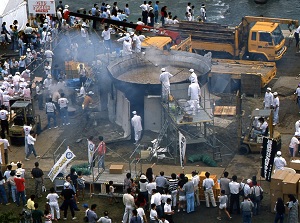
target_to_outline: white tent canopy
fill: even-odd
[[[26,9],[27,4],[26,1],[22,0],[0,0],[1,1],[0,8],[0,24],[2,25],[3,22],[6,22],[6,28],[9,29],[9,26],[12,25],[14,20],[17,20],[19,25],[18,26],[18,30],[24,29],[27,22],[27,7]]]

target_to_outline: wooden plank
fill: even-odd
[[[217,116],[232,116],[236,115],[236,106],[215,106],[214,115]]]

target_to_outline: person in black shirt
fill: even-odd
[[[284,203],[282,198],[278,198],[277,201],[276,205],[274,209],[276,212],[275,220],[274,222],[278,223],[279,220],[281,222],[279,223],[283,223],[284,219],[285,212],[285,208]]]
[[[43,172],[39,167],[39,163],[37,162],[35,162],[35,168],[33,168],[31,172],[33,179],[34,177],[35,183],[35,194],[39,197],[43,196],[41,195],[43,182],[43,177],[44,173]]]
[[[62,204],[64,211],[64,220],[67,220],[67,213],[68,207],[70,207],[72,218],[72,220],[74,220],[76,219],[74,209],[72,204],[73,200],[72,202],[73,195],[74,196],[76,195],[74,191],[72,190],[70,186],[71,186],[69,182],[65,182],[64,185],[65,189],[62,190],[61,195],[64,199],[63,206]]]

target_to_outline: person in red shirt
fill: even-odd
[[[21,176],[22,174],[20,170],[18,170],[16,174],[18,176],[14,178],[14,179],[16,186],[17,195],[16,200],[17,206],[20,206],[20,196],[21,198],[24,206],[26,205],[25,192],[25,179],[22,177]]]
[[[97,148],[99,158],[98,163],[98,168],[103,168],[101,169],[105,170],[105,159],[106,149],[106,145],[104,141],[103,140],[103,136],[99,136],[98,138],[100,141]]]

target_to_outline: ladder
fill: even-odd
[[[161,129],[157,138],[158,143],[159,145],[164,136],[167,131],[169,124],[168,120],[165,120],[165,121]]]

